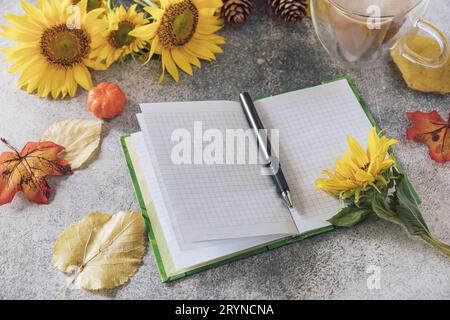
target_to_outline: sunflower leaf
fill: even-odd
[[[349,228],[354,226],[364,221],[371,216],[373,216],[373,212],[368,208],[358,207],[355,205],[351,205],[345,208],[344,208],[337,214],[328,220],[332,225],[338,227]]]
[[[450,246],[440,241],[433,236],[430,231],[419,209],[416,201],[403,176],[400,176],[396,182],[395,191],[389,198],[384,198],[380,195],[375,195],[372,200],[372,208],[376,215],[380,218],[405,227],[410,235],[415,236],[419,236],[435,248],[450,258]]]
[[[109,10],[112,11],[115,9],[116,5],[115,1],[113,0],[107,0],[107,5]]]
[[[144,233],[145,227],[142,215],[137,212],[120,212],[114,215],[99,212],[95,212],[90,214],[77,223],[70,226],[60,235],[53,249],[52,263],[64,273],[72,274],[71,282],[77,287],[81,287],[88,290],[110,289],[122,285],[136,272],[145,251],[144,242]]]
[[[398,200],[397,210],[398,216],[408,230],[411,235],[424,235],[422,234],[430,235],[429,229],[419,209],[417,204],[406,183],[404,179],[401,179],[399,183],[396,186],[396,193]]]
[[[380,218],[402,226],[408,230],[409,234],[415,236],[426,235],[430,236],[430,232],[422,216],[415,200],[402,176],[397,182],[395,188],[395,193],[388,198],[384,197],[381,195],[374,195],[372,202],[372,207],[376,215]]]
[[[404,225],[398,216],[398,215],[391,207],[390,202],[387,201],[386,198],[379,194],[374,194],[373,198],[372,199],[372,207],[373,211],[379,218],[399,225]]]

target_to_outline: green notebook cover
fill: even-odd
[[[311,237],[333,230],[334,226],[329,226],[308,232],[299,236],[291,237],[272,242],[272,243],[255,247],[236,254],[232,254],[210,264],[204,265],[189,271],[169,275],[165,267],[161,254],[161,249],[156,239],[154,229],[150,220],[149,213],[154,211],[153,205],[149,208],[146,206],[142,191],[138,181],[138,178],[125,140],[130,136],[124,136],[120,138],[121,145],[126,161],[139,205],[144,218],[149,240],[152,250],[162,281],[167,282],[174,281],[199,272],[235,261],[286,245]],[[338,81],[343,79],[347,80],[354,93],[361,105],[371,124],[379,129],[374,119],[352,79],[348,77],[344,77],[328,82]],[[419,203],[420,201],[419,197],[409,181],[407,180],[409,188]],[[404,170],[397,161],[397,169],[404,174]]]

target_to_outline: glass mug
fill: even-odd
[[[430,0],[311,0],[311,13],[316,33],[321,43],[331,56],[341,61],[349,63],[371,62],[380,58],[395,44],[395,50],[399,50],[400,54],[410,61],[425,67],[438,68],[446,63],[450,55],[448,39],[440,29],[431,23],[421,18],[428,6]],[[439,54],[432,57],[425,57],[414,51],[408,46],[408,42],[420,33],[431,38],[440,46]]]

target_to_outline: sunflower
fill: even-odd
[[[193,74],[191,64],[199,68],[201,65],[199,59],[210,61],[215,60],[215,53],[223,53],[219,45],[225,43],[225,39],[214,33],[222,28],[223,22],[220,18],[215,15],[216,11],[222,6],[222,0],[160,0],[161,7],[145,7],[144,10],[149,13],[154,20],[150,24],[137,28],[130,33],[131,36],[141,39],[150,43],[150,50],[147,62],[155,53],[161,55],[162,61],[162,73],[159,82],[163,81],[165,70],[178,82],[179,78],[178,67],[189,75]]]
[[[108,66],[119,59],[133,52],[138,52],[145,47],[145,42],[143,40],[129,35],[130,32],[136,28],[143,26],[148,22],[143,13],[138,13],[136,10],[137,5],[133,5],[127,10],[122,6],[121,6],[110,12],[103,18],[103,23],[105,23],[107,29],[103,34],[105,40],[102,46],[96,49],[93,55],[99,59],[97,60],[105,61]]]
[[[103,14],[104,9],[96,9],[87,13],[87,0],[81,0],[78,6],[79,10],[74,18],[73,10],[69,10],[71,5],[71,0],[39,0],[37,7],[25,1],[20,2],[26,15],[5,15],[5,19],[10,22],[13,26],[2,26],[3,31],[0,35],[19,43],[12,47],[1,50],[6,55],[5,60],[15,64],[9,69],[9,73],[21,72],[18,82],[19,87],[30,93],[36,91],[39,97],[46,97],[51,94],[54,99],[63,98],[68,95],[72,97],[76,94],[78,85],[89,91],[92,86],[92,80],[88,67],[95,69],[104,69],[105,66],[92,59],[92,51],[101,44],[103,38],[99,35],[104,31],[99,23],[98,17]]]
[[[383,136],[380,138],[375,128],[372,128],[369,137],[367,150],[365,152],[360,144],[351,136],[348,137],[349,154],[344,154],[342,159],[337,159],[335,169],[325,170],[322,172],[329,177],[316,180],[316,185],[318,189],[328,192],[344,200],[354,196],[356,204],[358,203],[362,192],[366,191],[371,188],[378,190],[377,184],[387,185],[388,182],[383,174],[395,164],[395,160],[388,153],[389,148],[398,142],[393,139],[389,139]]]
[[[95,9],[102,8],[106,9],[108,8],[107,1],[105,0],[87,0],[87,12],[89,12]],[[71,0],[72,5],[76,5],[80,3],[82,1],[78,0]]]

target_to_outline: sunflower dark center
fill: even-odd
[[[68,68],[80,63],[87,57],[90,51],[90,36],[82,29],[70,29],[65,25],[59,25],[44,31],[41,37],[40,44],[41,54],[46,57],[48,62],[57,66],[65,68]]]
[[[121,48],[129,45],[136,39],[128,34],[135,28],[134,24],[128,21],[124,21],[120,23],[119,22],[118,30],[112,31],[110,34],[108,39],[111,45],[116,48]]]
[[[182,46],[190,41],[196,30],[199,18],[198,8],[189,0],[184,0],[184,1],[171,5],[165,12],[162,18],[161,25],[158,30],[158,35],[162,45],[166,48],[169,49],[176,46]]]

